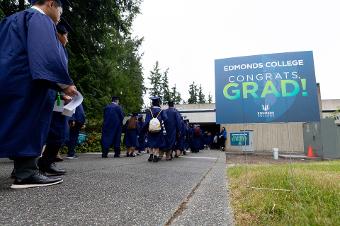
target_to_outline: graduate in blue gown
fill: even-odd
[[[160,106],[160,98],[158,97],[153,97],[149,99],[153,100],[152,101],[152,107],[146,111],[146,117],[145,122],[143,127],[143,131],[148,133],[147,138],[147,145],[150,149],[149,151],[150,155],[148,161],[158,162],[160,160],[159,157],[159,153],[160,149],[162,149],[166,148],[167,144],[166,143],[166,131],[164,127],[164,125],[168,120],[167,116]],[[152,119],[157,119],[157,120],[160,124],[159,131],[153,130],[151,130],[150,122],[151,123],[156,121]]]
[[[138,113],[133,113],[126,123],[125,136],[125,145],[127,149],[127,157],[135,157],[135,155],[134,153],[137,146],[138,140],[138,130],[139,132],[138,123],[138,118],[137,120]]]
[[[200,127],[200,125],[195,125],[192,130],[192,137],[191,150],[194,154],[195,153],[199,152],[202,148],[202,131]]]
[[[184,149],[187,150],[190,148],[191,132],[190,134],[191,130],[189,122],[189,119],[185,119],[187,120],[184,120],[185,124],[185,138]]]
[[[180,136],[181,124],[181,117],[179,112],[175,109],[173,101],[169,101],[168,104],[168,109],[165,110],[165,114],[167,115],[168,120],[166,124],[165,123],[166,135],[167,148],[166,159],[170,160],[172,156],[172,152],[176,150],[176,141],[178,136]],[[180,153],[176,153],[175,157],[178,157]]]
[[[67,121],[67,117],[60,112],[54,111],[52,115],[51,123],[46,143],[46,146],[41,158],[39,159],[38,164],[40,171],[46,174],[54,176],[65,175],[66,171],[57,167],[55,163],[56,161],[60,161],[58,158],[58,153],[61,147],[64,145],[66,137]],[[58,39],[65,48],[67,44],[68,42],[68,32],[70,28],[68,24],[65,20],[61,20],[56,27]],[[62,98],[65,102],[65,104],[71,100],[70,97],[59,92],[55,96],[53,91],[52,98],[56,98],[56,105],[61,104]],[[66,49],[65,49],[65,53],[66,61],[68,61],[68,57]]]
[[[180,133],[178,135],[176,143],[176,151],[177,151],[176,155],[179,156],[181,154],[186,155],[185,148],[186,131],[186,126],[185,122],[183,118],[181,118],[181,122]]]
[[[16,179],[11,188],[23,188],[49,185],[62,182],[60,178],[51,179],[39,174],[36,162],[40,155],[48,133],[54,102],[51,93],[63,90],[67,95],[72,96],[76,95],[76,89],[69,75],[64,48],[58,40],[55,24],[59,21],[62,9],[60,1],[32,1],[35,7],[17,13],[2,20],[0,24],[0,102],[1,109],[0,114],[0,157],[4,158],[9,157],[14,159],[15,175]]]
[[[119,98],[115,96],[113,97],[112,98],[112,103],[108,105],[104,108],[104,119],[102,129],[102,136],[101,140],[102,146],[102,156],[103,158],[107,158],[110,147],[114,147],[115,154],[114,157],[120,157],[121,138],[124,115],[122,108],[119,105]]]

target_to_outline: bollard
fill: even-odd
[[[276,160],[278,160],[278,155],[279,149],[277,148],[273,148],[273,158]]]

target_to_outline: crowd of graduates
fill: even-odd
[[[174,107],[174,103],[171,101],[168,102],[168,108],[164,110],[160,108],[160,98],[156,97],[152,97],[152,107],[145,112],[145,120],[142,114],[133,113],[127,121],[123,125],[124,116],[122,108],[119,105],[118,97],[113,97],[112,102],[104,110],[104,118],[102,132],[102,157],[107,159],[109,148],[113,147],[115,152],[114,157],[120,157],[121,137],[124,132],[124,137],[123,142],[127,150],[126,157],[134,157],[142,153],[148,152],[150,156],[148,160],[151,162],[158,162],[165,153],[166,155],[166,160],[170,160],[174,157],[178,157],[186,153],[185,150],[191,146],[194,152],[201,150],[201,145],[195,147],[196,143],[189,141],[196,139],[201,139],[202,135],[200,130],[200,134],[194,135],[193,130],[189,125],[189,120],[185,120]],[[200,128],[196,126],[196,131]]]
[[[175,109],[173,101],[168,101],[168,109],[162,109],[160,105],[161,101],[159,97],[151,97],[152,103],[151,108],[146,110],[145,115],[145,120],[142,114],[133,113],[127,121],[123,125],[124,115],[123,111],[119,104],[119,98],[115,96],[112,99],[112,103],[105,107],[104,112],[104,118],[102,130],[102,157],[107,159],[110,147],[114,147],[114,157],[119,159],[121,152],[121,137],[124,132],[124,137],[123,142],[127,150],[126,157],[133,157],[146,152],[150,154],[148,161],[153,162],[157,162],[165,156],[165,160],[169,161],[182,155],[186,155],[186,150],[190,149],[192,153],[196,153],[205,148],[224,148],[226,133],[224,127],[221,133],[219,133],[214,136],[208,131],[204,132],[201,128],[199,124],[190,124],[189,120],[182,117],[179,111]]]

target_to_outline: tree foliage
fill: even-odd
[[[190,86],[189,84],[189,95],[188,104],[197,104],[198,102],[198,88],[196,84],[195,83],[194,81]]]
[[[199,86],[193,82],[193,83],[189,85],[189,91],[188,89],[189,94],[189,98],[187,102],[189,104],[202,104],[207,103],[207,102],[201,83]],[[212,97],[210,93],[208,96],[208,102],[211,103],[212,103]]]
[[[201,85],[200,85],[198,89],[198,102],[199,104],[203,104],[206,103],[205,96],[203,92],[203,89]]]
[[[64,7],[63,16],[73,28],[69,34],[69,44],[67,48],[69,53],[69,70],[71,76],[78,88],[83,94],[85,98],[84,103],[88,118],[102,118],[102,110],[105,105],[111,102],[111,96],[116,95],[121,96],[121,103],[126,112],[139,111],[142,106],[143,102],[142,96],[145,91],[143,80],[141,60],[142,55],[138,52],[143,39],[136,38],[131,35],[132,23],[135,17],[139,12],[141,0],[99,0],[93,1],[71,0],[71,7]],[[3,12],[7,16],[21,9],[22,5],[22,1],[12,0],[3,0],[1,3],[1,8]]]
[[[149,91],[150,96],[157,96],[161,98],[161,100],[163,96],[162,87],[162,82],[164,81],[162,72],[161,71],[159,67],[159,63],[157,60],[151,72],[150,70],[150,75],[148,78],[150,81],[151,87],[148,89]]]
[[[171,100],[172,98],[169,86],[169,82],[168,77],[169,67],[164,73],[162,79],[162,90],[163,100],[167,102]]]
[[[165,71],[161,71],[158,60],[156,62],[148,78],[150,82],[151,86],[148,90],[149,90],[149,95],[152,96],[156,96],[160,97],[163,102],[165,103],[171,100],[178,104],[181,102],[181,95],[177,90],[177,88],[175,84],[170,90],[168,74],[169,74],[169,69],[168,67]]]
[[[208,98],[208,102],[210,105],[213,101],[213,99],[211,98],[213,98],[211,94],[212,93],[209,93]]]
[[[180,104],[182,100],[181,95],[177,90],[176,83],[171,89],[171,98],[169,98],[173,101],[174,101],[175,104]]]

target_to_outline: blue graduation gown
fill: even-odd
[[[198,151],[202,149],[202,134],[200,129],[200,133],[199,134],[195,134],[194,129],[192,130],[193,132],[192,145],[192,149],[196,151]]]
[[[121,140],[122,127],[122,123],[124,118],[124,114],[121,107],[115,103],[111,103],[104,108],[104,118],[102,130],[102,141],[101,139],[103,150],[107,150],[112,146],[114,146],[114,148],[120,148]]]
[[[67,117],[61,113],[59,112],[53,112],[50,128],[49,130],[47,139],[46,144],[49,145],[49,144],[54,145],[62,146],[65,142],[66,137],[67,121]]]
[[[148,133],[147,138],[148,139],[147,146],[150,148],[166,148],[167,146],[163,127],[162,127],[161,131],[157,133]],[[155,106],[151,108],[151,109],[153,116],[157,116],[158,114],[160,115],[156,118],[162,123],[167,123],[168,119],[166,114],[163,110],[160,114],[159,113],[161,110],[161,108],[156,106]],[[152,117],[150,110],[147,110],[145,123],[144,124],[144,130],[148,130],[149,122],[151,121]]]
[[[170,150],[174,150],[175,148],[176,143],[177,135],[180,131],[181,127],[181,117],[178,111],[174,108],[170,108],[166,110],[165,111],[168,119],[166,124],[165,122],[166,136],[167,148]]]
[[[69,76],[66,58],[64,49],[57,38],[55,25],[50,18],[34,9],[29,9],[17,13],[2,20],[0,24],[0,109],[0,157],[35,157],[40,156],[42,148],[46,140],[53,109],[55,91],[48,88],[58,89],[56,83],[71,85],[73,82]]]
[[[127,148],[132,147],[137,147],[137,142],[138,144],[137,138],[138,134],[138,130],[137,128],[135,129],[127,129],[126,132],[126,137],[125,144]]]
[[[64,115],[60,112],[53,112],[52,117],[52,118],[48,134],[46,144],[48,145],[52,145],[61,146],[66,142],[66,138],[69,134],[68,126],[67,121],[68,121],[68,117]],[[68,63],[68,55],[66,50],[64,47],[65,57],[65,59]],[[51,94],[54,99],[56,96],[53,91]],[[76,112],[76,114],[78,109],[77,107]]]
[[[180,134],[177,138],[176,149],[179,150],[184,151],[185,149],[185,145],[186,133],[187,133],[186,129],[186,125],[184,121],[182,119],[181,122]]]
[[[144,122],[142,121],[138,121],[138,150],[140,151],[144,151],[145,149],[145,135],[142,130]]]
[[[84,109],[82,104],[80,104],[76,109],[75,113],[72,116],[69,120],[70,121],[74,121],[78,123],[83,125],[84,123],[85,125],[86,118]]]

